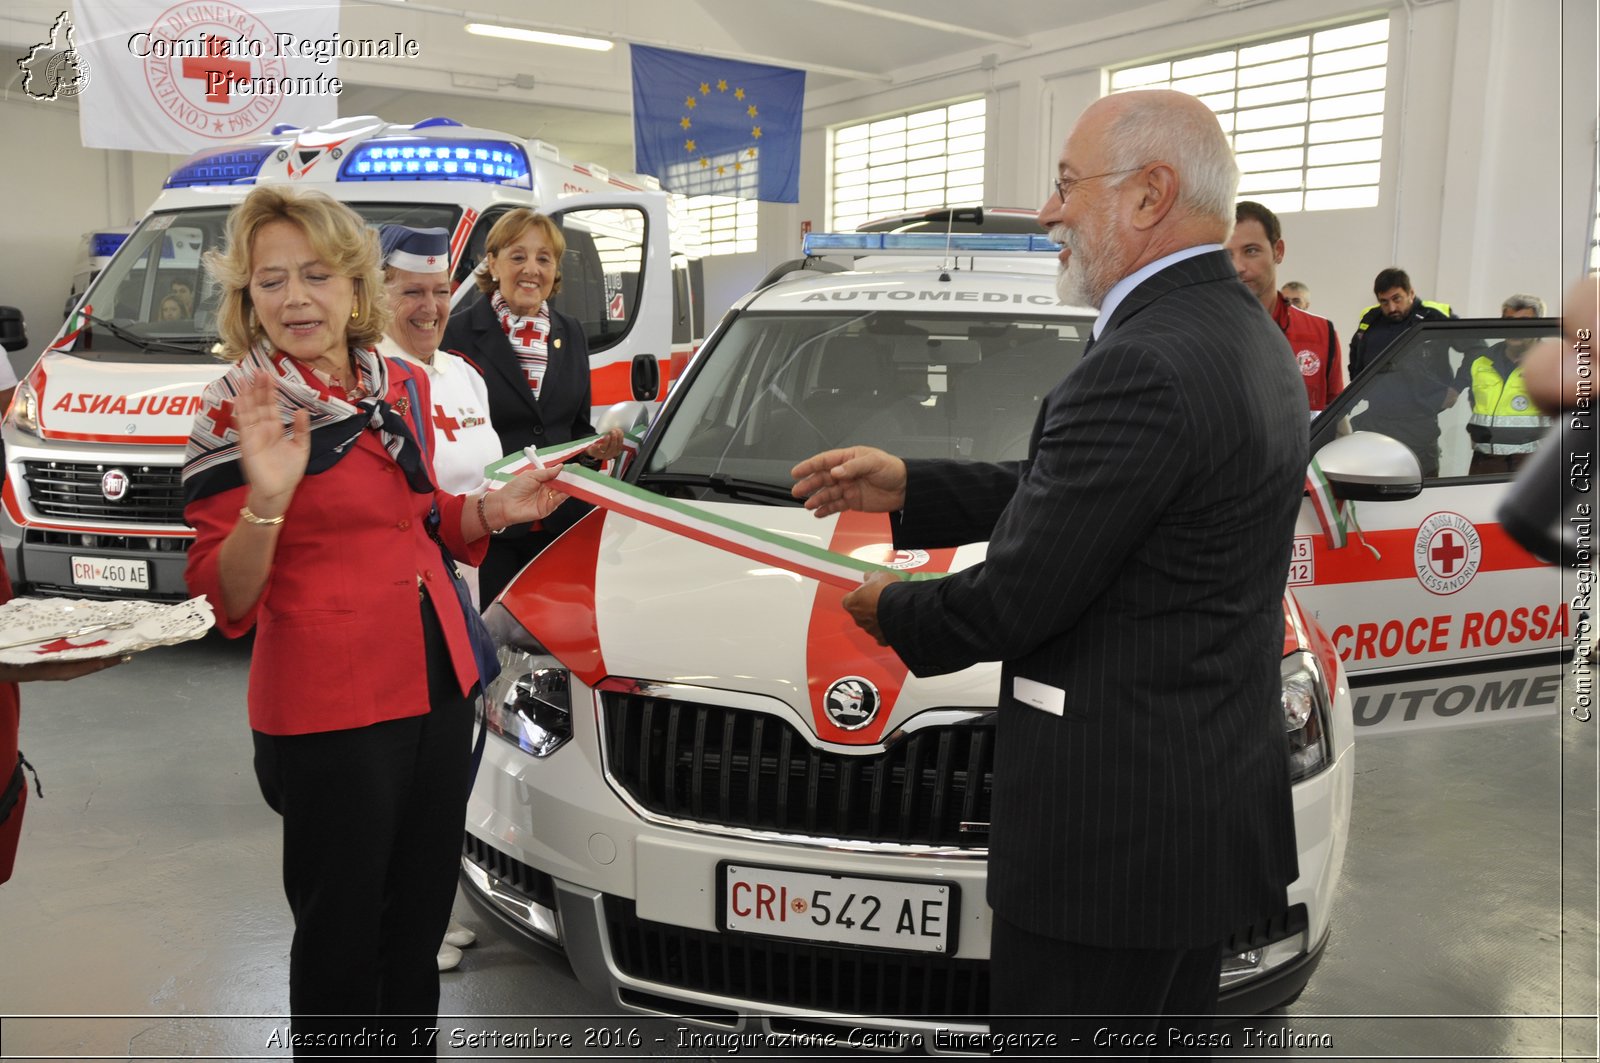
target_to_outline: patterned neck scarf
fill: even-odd
[[[542,304],[535,314],[528,316],[519,316],[512,311],[500,291],[496,290],[491,297],[491,304],[523,370],[531,391],[537,397],[548,366],[548,343],[550,332],[550,318],[547,304]]]
[[[383,401],[389,390],[388,362],[371,349],[350,348],[350,356],[359,391],[366,397],[340,398],[307,379],[308,373],[289,356],[277,354],[265,340],[207,389],[188,442],[182,476],[186,504],[245,484],[232,408],[242,386],[261,372],[274,377],[280,421],[289,427],[297,410],[308,410],[311,421],[311,449],[306,475],[323,473],[348,454],[365,429],[377,430],[385,448],[405,474],[412,491],[429,494],[435,489],[421,452],[400,410]]]

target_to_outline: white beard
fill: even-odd
[[[1050,236],[1055,242],[1068,248],[1070,252],[1068,262],[1058,273],[1056,280],[1057,297],[1063,304],[1099,308],[1119,278],[1105,275],[1114,272],[1114,267],[1108,268],[1104,242],[1097,239],[1098,233],[1085,234],[1082,228],[1075,229],[1057,225],[1051,229]],[[1093,220],[1094,228],[1103,231],[1105,219],[1097,216]],[[1091,251],[1087,246],[1092,243],[1098,245]]]

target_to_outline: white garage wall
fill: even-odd
[[[1414,0],[1391,8],[1389,87],[1382,189],[1375,209],[1285,214],[1286,257],[1279,278],[1302,280],[1312,286],[1314,310],[1332,317],[1344,338],[1371,302],[1371,279],[1384,267],[1398,264],[1410,272],[1420,296],[1448,300],[1463,314],[1497,314],[1502,297],[1518,290],[1542,295],[1553,304],[1583,265],[1594,212],[1596,11],[1591,0]],[[982,50],[933,70],[903,72],[911,83],[848,99],[841,90],[810,96],[800,204],[794,215],[823,224],[827,127],[984,92],[989,98],[988,199],[993,204],[1037,206],[1071,121],[1101,93],[1102,68],[1383,13],[1383,8],[1353,0],[1276,0],[1249,6],[1178,1],[1077,26],[1071,35],[1037,35],[1032,53],[986,65]],[[762,231],[764,250],[783,235]]]
[[[0,169],[0,210],[4,210],[4,256],[0,260],[0,304],[17,306],[24,312],[30,343],[26,350],[11,355],[12,365],[25,373],[62,323],[62,308],[68,294],[81,235],[91,229],[136,223],[159,191],[167,174],[182,159],[164,154],[86,149],[80,145],[77,107],[61,101],[32,101],[18,91],[0,100],[0,126],[8,146],[5,163]]]

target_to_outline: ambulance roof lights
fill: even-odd
[[[90,257],[111,257],[127,238],[129,234],[121,231],[96,231],[90,236]]]
[[[297,126],[291,123],[277,123],[271,130],[270,135],[278,136],[294,132],[299,132],[303,127]]]
[[[362,145],[349,153],[339,173],[340,181],[458,180],[531,187],[529,162],[524,148],[509,140],[407,138],[380,138]]]
[[[176,188],[253,183],[264,161],[278,148],[279,144],[256,144],[250,146],[213,152],[193,158],[173,171],[164,184],[165,188]]]
[[[415,123],[411,128],[418,129],[441,127],[461,127],[462,123],[453,119],[442,116],[434,116]]]
[[[999,256],[1058,253],[1061,248],[1041,234],[953,233],[810,233],[804,238],[803,252],[807,257],[834,254],[914,255],[924,257],[951,254]]]

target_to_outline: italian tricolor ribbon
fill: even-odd
[[[1366,542],[1356,518],[1354,501],[1339,501],[1316,459],[1312,458],[1307,468],[1305,489],[1309,495],[1330,548],[1337,549],[1347,546],[1349,533],[1353,529],[1359,542],[1381,561],[1381,556],[1376,549]]]
[[[770,531],[710,511],[691,503],[666,497],[581,466],[564,464],[554,482],[567,494],[644,523],[726,551],[832,585],[854,589],[871,573],[886,572],[911,580],[937,579],[944,573],[924,572],[905,573],[809,544],[785,534]],[[485,468],[491,484],[508,482],[525,468],[561,462],[583,452],[597,437],[510,456]]]
[[[92,313],[92,306],[85,304],[75,310],[72,318],[63,334],[49,346],[49,350],[64,350],[69,349],[79,336]]]

